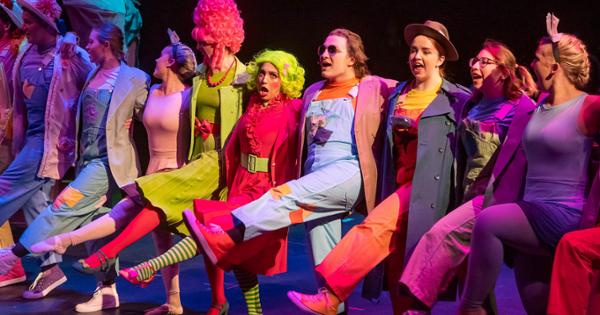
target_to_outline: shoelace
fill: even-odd
[[[100,281],[97,285],[97,286],[93,294],[93,296],[96,296],[101,294],[101,290],[105,287],[109,288],[110,286],[101,285],[103,284]]]
[[[44,272],[40,272],[36,277],[33,283],[30,285],[29,290],[29,291],[33,291],[36,292],[40,290],[36,290],[38,283],[41,287],[44,283],[44,279],[45,280],[44,276]]]
[[[208,224],[210,225],[205,226],[209,232],[210,232],[214,234],[220,234],[225,233],[225,232],[221,226],[213,223]]]

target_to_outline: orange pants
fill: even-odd
[[[316,267],[316,271],[323,277],[332,291],[342,300],[346,300],[364,276],[383,260],[388,257],[386,268],[386,280],[391,293],[398,292],[398,281],[401,276],[406,236],[406,228],[411,188],[411,183],[402,186],[370,212],[363,222],[353,227],[327,256],[323,262]],[[392,295],[392,301],[397,300]]]
[[[600,298],[599,292],[592,292],[592,287],[598,288],[598,284],[593,282],[600,281],[597,277],[593,277],[594,273],[593,264],[597,265],[600,260],[600,227],[571,232],[564,235],[557,246],[553,267],[548,309],[548,314],[553,315],[573,315],[598,314],[589,309],[587,305],[595,305],[594,300]]]

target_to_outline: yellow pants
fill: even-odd
[[[1,226],[0,227],[0,248],[4,248],[14,244],[14,242],[9,222],[7,221]]]

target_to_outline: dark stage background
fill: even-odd
[[[264,48],[283,49],[294,53],[307,70],[307,84],[319,79],[316,50],[328,32],[337,27],[345,27],[361,35],[365,44],[367,54],[370,58],[369,67],[374,74],[399,80],[410,79],[410,74],[406,64],[408,48],[401,34],[405,25],[430,19],[444,23],[449,31],[451,39],[459,51],[460,61],[447,64],[450,78],[467,86],[470,80],[467,63],[469,58],[475,55],[486,38],[497,39],[509,45],[520,63],[529,66],[538,40],[545,32],[545,13],[552,10],[560,19],[559,31],[572,33],[582,38],[593,55],[600,55],[600,1],[520,1],[516,0],[494,1],[464,1],[432,0],[410,1],[376,0],[367,1],[265,0],[237,0],[238,5],[245,23],[246,38],[238,57],[246,63],[255,53]],[[166,27],[176,30],[186,44],[195,45],[190,34],[193,27],[192,14],[197,0],[172,0],[168,1],[144,0],[140,8],[144,22],[140,52],[141,68],[150,74],[154,66],[154,60],[168,41]]]

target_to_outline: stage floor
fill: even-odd
[[[61,266],[68,278],[68,282],[59,287],[44,299],[32,301],[21,299],[21,293],[33,280],[39,270],[36,259],[27,257],[23,260],[28,278],[27,284],[14,285],[0,289],[0,314],[79,314],[74,311],[75,304],[85,301],[90,297],[96,285],[94,277],[80,274],[71,268],[71,264],[84,253],[82,248],[77,247],[67,253]],[[260,277],[262,306],[265,314],[303,314],[287,299],[286,292],[291,289],[306,292],[316,292],[316,284],[307,253],[303,226],[296,226],[291,229],[288,256],[288,272],[274,277]],[[203,314],[210,304],[209,285],[203,267],[203,260],[198,257],[181,264],[181,295],[186,314]],[[147,309],[164,303],[165,296],[160,279],[157,277],[151,285],[144,289],[132,285],[120,278],[117,283],[121,305],[120,309],[88,314],[140,314]],[[525,313],[521,305],[515,285],[512,271],[504,267],[496,287],[497,300],[500,314],[520,315]],[[378,304],[360,298],[360,285],[349,300],[349,314],[392,314],[390,302],[385,292]],[[151,257],[154,251],[150,237],[146,237],[121,254],[121,266],[131,266],[147,258]],[[245,306],[241,292],[232,273],[226,273],[226,294],[231,305],[230,314],[245,314]],[[458,302],[439,302],[433,310],[433,314],[455,314]],[[359,216],[350,216],[344,223],[345,230],[363,218]]]

